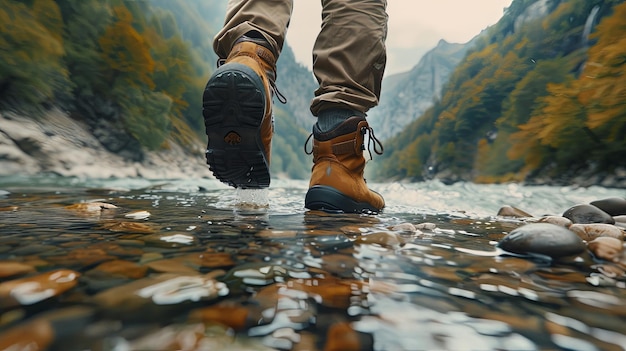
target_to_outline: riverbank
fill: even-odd
[[[194,178],[213,177],[204,159],[204,145],[198,142],[191,153],[170,140],[167,149],[156,151],[142,151],[141,155],[133,160],[122,153],[114,153],[107,150],[86,125],[71,118],[66,114],[58,110],[53,110],[38,119],[27,118],[18,114],[7,112],[0,113],[0,160],[2,164],[0,175],[12,175],[17,174],[30,175],[51,174],[67,177],[92,178],[119,178],[138,177],[152,179]]]

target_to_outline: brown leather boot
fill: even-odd
[[[375,137],[365,118],[351,117],[331,131],[323,133],[316,124],[313,128],[313,147],[312,152],[314,164],[308,191],[305,198],[305,207],[314,210],[322,210],[332,212],[359,213],[367,212],[374,213],[380,212],[385,205],[383,197],[367,187],[364,177],[365,159],[362,154],[365,149],[364,140],[365,133],[369,132],[369,143],[374,142],[374,151],[382,155],[382,145]]]
[[[269,169],[271,148],[271,140],[273,133],[272,95],[276,73],[276,56],[257,39],[243,37],[234,46],[226,59],[213,74],[207,83],[203,96],[203,113],[208,141],[206,158],[211,170],[217,179],[236,188],[261,188],[268,187],[270,183]]]

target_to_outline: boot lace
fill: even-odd
[[[368,134],[367,150],[370,156],[370,160],[373,160],[372,154],[369,148],[373,148],[374,152],[379,155],[382,155],[384,150],[383,146],[380,140],[376,138],[372,127],[366,126],[368,127],[362,127],[360,131],[362,135]],[[307,155],[311,155],[313,152],[313,147],[311,144],[310,150],[306,148],[313,136],[313,133],[310,133],[306,140],[304,144],[304,151]],[[361,150],[366,150],[365,144],[361,144]]]
[[[368,135],[367,150],[370,156],[370,160],[373,160],[372,154],[370,150],[373,144],[373,151],[378,155],[382,155],[384,150],[383,146],[379,139],[376,138],[372,127],[366,126],[361,128],[361,134],[365,136],[366,132]],[[365,150],[365,146],[364,144],[361,146],[362,150]]]

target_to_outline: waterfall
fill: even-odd
[[[589,15],[587,18],[583,31],[582,36],[582,45],[583,47],[587,47],[589,39],[589,36],[591,32],[595,19],[600,8],[600,7],[601,6],[598,5],[594,6]]]

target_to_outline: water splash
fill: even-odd
[[[267,189],[236,189],[235,206],[242,209],[254,209],[265,208],[269,207],[269,193]]]

